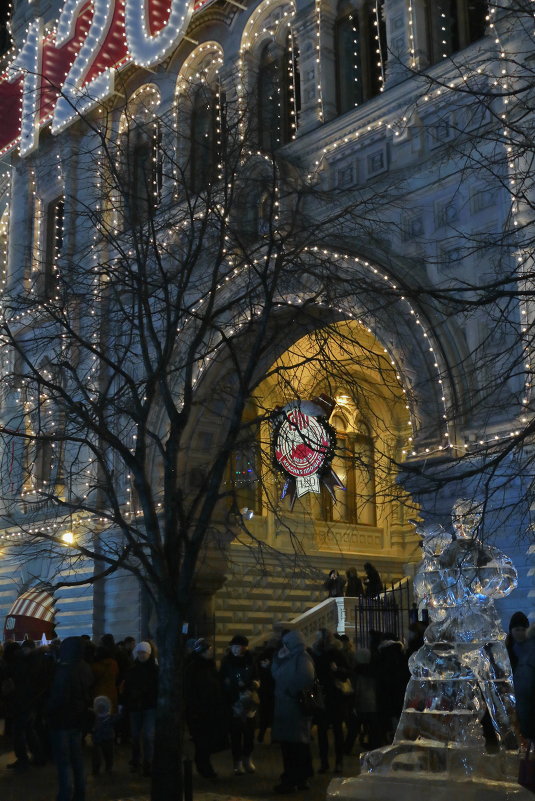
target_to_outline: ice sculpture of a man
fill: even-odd
[[[495,599],[507,596],[516,586],[516,571],[510,559],[497,548],[487,544],[477,536],[482,514],[476,502],[460,499],[453,507],[453,535],[439,526],[418,530],[423,539],[424,558],[415,577],[414,586],[417,597],[428,608],[430,623],[424,635],[424,645],[408,660],[411,676],[407,688],[403,710],[392,746],[369,753],[362,767],[371,771],[414,769],[470,774],[478,773],[484,752],[506,750],[517,747],[514,729],[514,698],[510,666],[504,642],[505,637],[494,604]]]

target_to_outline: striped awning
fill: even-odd
[[[22,616],[31,617],[45,621],[52,622],[54,619],[54,599],[52,595],[45,590],[29,590],[20,595],[13,604],[7,616]]]

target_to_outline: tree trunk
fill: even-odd
[[[159,670],[159,685],[151,794],[151,801],[182,801],[183,787],[182,765],[184,712],[183,693],[184,657],[185,651],[182,633],[183,615],[179,612],[178,604],[160,597],[157,612],[159,621],[157,635]]]

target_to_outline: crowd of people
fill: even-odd
[[[402,708],[405,687],[409,677],[407,662],[410,653],[394,636],[376,633],[373,648],[355,647],[349,637],[321,628],[310,648],[306,648],[302,634],[296,630],[285,631],[280,640],[271,640],[251,653],[246,636],[238,634],[233,637],[218,669],[214,660],[212,643],[204,638],[190,641],[185,676],[186,717],[195,749],[195,765],[199,774],[208,778],[217,778],[211,759],[214,753],[230,749],[234,774],[255,773],[254,754],[255,742],[263,742],[267,731],[271,729],[271,741],[280,743],[283,771],[275,792],[284,793],[305,788],[314,771],[342,773],[344,756],[352,753],[358,737],[360,749],[372,749],[390,741]],[[306,695],[317,688],[318,701],[313,713],[307,708]],[[314,765],[310,739],[315,726],[319,764]],[[333,734],[334,764],[329,764],[329,738]],[[412,650],[420,646],[415,641]]]
[[[212,642],[206,638],[187,640],[184,682],[186,724],[195,749],[194,764],[201,777],[217,778],[211,759],[215,753],[229,751],[229,768],[236,776],[255,772],[254,748],[270,734],[270,742],[281,744],[282,776],[274,791],[283,794],[306,788],[313,773],[342,772],[344,757],[356,750],[371,750],[391,741],[402,709],[406,685],[409,678],[408,659],[422,644],[425,624],[411,623],[408,646],[391,635],[371,631],[370,648],[355,645],[348,637],[321,628],[308,649],[300,631],[290,630],[250,651],[248,639],[240,633],[233,636],[219,665],[215,662]],[[6,767],[19,772],[54,759],[58,777],[58,801],[81,801],[84,797],[84,740],[91,744],[93,774],[113,771],[116,742],[129,743],[131,771],[151,775],[158,688],[158,661],[154,644],[129,637],[118,643],[108,633],[96,644],[87,637],[69,637],[43,648],[30,641],[5,643],[0,654],[0,716],[5,718],[7,734],[11,737],[15,760]],[[535,740],[533,705],[535,701],[535,629],[521,611],[511,617],[507,645],[514,676],[520,736]],[[313,731],[316,754],[311,753]],[[331,752],[335,763],[328,763]]]
[[[365,562],[363,566],[364,572],[364,576],[360,577],[356,567],[350,567],[346,572],[346,579],[336,569],[332,569],[323,585],[327,592],[327,597],[355,597],[362,596],[370,598],[375,597],[385,590],[379,573],[375,567],[369,562]]]
[[[5,732],[11,739],[15,760],[7,765],[8,769],[18,772],[27,771],[31,765],[43,765],[50,761],[55,761],[58,778],[58,801],[81,801],[85,798],[84,741],[90,739],[92,747],[92,769],[95,776],[103,769],[109,773],[113,769],[115,743],[122,740],[131,744],[131,770],[149,776],[151,772],[158,686],[158,670],[155,647],[149,642],[137,642],[131,636],[116,644],[112,634],[105,634],[97,645],[86,636],[55,640],[46,646],[37,646],[32,639],[23,642],[7,641],[0,651],[0,715],[5,721]]]

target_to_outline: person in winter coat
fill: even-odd
[[[402,642],[395,639],[394,635],[388,633],[383,636],[373,661],[373,668],[376,684],[377,717],[381,744],[391,743],[402,710],[406,688],[410,677],[407,659]]]
[[[94,698],[93,709],[92,742],[92,769],[93,775],[99,775],[102,760],[104,760],[105,769],[109,774],[113,769],[115,734],[114,725],[116,721],[116,716],[112,714],[112,707],[110,699],[105,696],[98,696]]]
[[[355,597],[362,596],[364,592],[362,581],[358,575],[356,567],[350,567],[346,572],[347,581],[345,588],[345,593],[346,597]]]
[[[343,725],[349,712],[354,707],[354,689],[350,680],[351,672],[340,642],[329,630],[322,628],[317,632],[316,639],[310,651],[314,663],[315,671],[322,689],[325,702],[325,709],[319,713],[316,719],[320,760],[320,774],[329,771],[328,756],[328,729],[332,727],[334,737],[335,753],[335,772],[339,774],[342,770],[344,747],[344,736]]]
[[[372,658],[371,651],[364,647],[358,647],[355,653],[356,664],[355,669],[355,710],[358,723],[362,728],[363,736],[366,740],[366,750],[373,750],[380,746],[379,729],[377,715],[376,690],[376,684],[372,666]],[[347,744],[352,747],[353,743]]]
[[[184,689],[186,709],[186,718],[191,737],[195,747],[195,765],[199,774],[207,778],[217,778],[211,762],[211,754],[228,747],[227,717],[224,697],[218,673],[213,656],[213,647],[210,641],[204,638],[198,638],[193,645],[185,669]]]
[[[524,739],[535,740],[535,624],[526,629],[525,638],[522,642],[522,647],[517,656],[513,673],[513,678],[516,700],[516,709],[520,734]]]
[[[509,623],[509,630],[506,639],[506,645],[513,673],[524,649],[527,638],[527,632],[530,624],[526,615],[522,611],[517,611],[512,616]]]
[[[339,574],[337,570],[334,569],[330,571],[327,579],[324,583],[324,588],[326,589],[328,598],[333,597],[344,597],[344,592],[345,580]]]
[[[95,655],[95,661],[90,665],[94,676],[93,693],[93,697],[104,696],[110,699],[112,707],[112,714],[117,714],[118,696],[118,683],[119,669],[117,661],[112,655],[112,651],[107,646],[101,646],[97,648]]]
[[[283,766],[280,783],[274,788],[275,792],[283,794],[292,792],[298,789],[308,789],[307,780],[313,774],[310,750],[310,740],[311,718],[303,714],[298,698],[301,692],[309,689],[313,686],[315,677],[313,658],[306,652],[304,636],[298,630],[290,630],[283,635],[281,649],[273,656],[272,673],[275,683],[275,699],[272,732],[272,741],[279,741],[281,747]]]
[[[274,682],[271,671],[273,656],[280,648],[280,641],[273,639],[266,643],[259,653],[257,659],[257,667],[260,684],[259,691],[259,696],[260,702],[258,714],[258,734],[257,739],[259,743],[263,742],[267,729],[271,728],[273,719],[274,695]]]
[[[85,783],[84,760],[82,745],[82,732],[85,728],[91,697],[91,688],[93,677],[90,668],[82,658],[83,650],[82,640],[78,637],[68,637],[61,643],[58,662],[55,671],[47,704],[47,715],[58,778],[58,790],[57,801],[85,801]]]
[[[374,597],[383,592],[383,586],[381,578],[375,567],[371,563],[367,562],[364,565],[364,570],[366,575],[364,579],[364,592],[366,597]]]
[[[50,685],[54,667],[52,660],[46,659],[44,650],[35,648],[33,641],[23,641],[22,646],[12,640],[5,644],[5,663],[2,687],[2,698],[5,708],[6,718],[10,719],[13,744],[16,760],[6,766],[10,769],[23,772],[28,769],[30,762],[29,758],[30,752],[34,763],[40,765],[44,764],[47,749],[43,723],[43,710]]]
[[[234,763],[234,773],[239,776],[247,772],[252,774],[255,770],[255,766],[252,760],[256,712],[259,705],[257,670],[255,661],[248,649],[248,639],[242,635],[235,635],[230,642],[230,651],[223,657],[220,668],[220,677],[227,706],[230,730],[231,750]]]
[[[132,745],[131,770],[136,773],[139,768],[143,752],[142,770],[145,776],[151,776],[152,767],[158,687],[158,669],[151,644],[143,640],[134,647],[134,663],[125,678],[124,697],[125,706],[130,716],[130,729]]]

